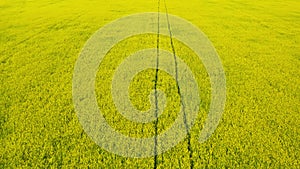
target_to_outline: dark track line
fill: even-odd
[[[154,145],[154,169],[158,168],[157,167],[157,148],[158,144],[157,144],[158,124],[158,97],[157,88],[159,64],[159,44],[160,24],[160,0],[158,0],[158,12],[157,19],[158,23],[157,30],[157,44],[156,49],[157,47],[156,64],[155,81],[154,89],[155,91],[155,117],[156,119],[155,124],[155,128]]]
[[[172,48],[173,55],[175,67],[175,78],[177,86],[177,90],[180,97],[180,102],[182,106],[184,115],[184,122],[187,134],[188,144],[189,157],[190,163],[190,169],[193,169],[194,167],[194,163],[192,157],[193,152],[191,146],[191,136],[188,129],[189,127],[187,123],[186,113],[185,110],[185,106],[183,101],[183,97],[181,93],[178,81],[178,64],[176,56],[176,53],[173,41],[171,27],[169,20],[168,11],[166,3],[166,0],[164,0],[165,12],[166,10],[166,15],[168,26],[169,33],[171,46]]]

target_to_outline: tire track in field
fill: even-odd
[[[155,124],[155,128],[154,145],[154,169],[158,168],[157,167],[157,143],[158,125],[158,101],[157,84],[158,80],[159,62],[159,48],[160,26],[160,0],[158,0],[158,12],[157,19],[158,23],[157,28],[157,47],[156,52],[157,50],[156,63],[155,81],[155,87],[154,85],[155,93],[155,119],[156,117]]]
[[[174,61],[175,67],[175,77],[177,88],[178,95],[180,96],[180,101],[184,115],[183,115],[185,127],[187,135],[188,147],[189,155],[190,169],[193,169],[194,167],[194,163],[192,158],[193,150],[192,152],[191,141],[191,135],[189,131],[189,127],[187,121],[185,109],[185,105],[183,101],[183,96],[182,96],[179,84],[178,77],[178,63],[177,61],[175,48],[174,46],[170,22],[169,21],[168,9],[167,8],[166,0],[164,0],[164,4],[166,15],[168,27],[169,32],[170,42],[173,54]]]

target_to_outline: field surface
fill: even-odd
[[[209,109],[211,92],[209,78],[201,62],[189,48],[174,39],[175,47],[180,57],[192,70],[199,86],[201,100],[199,116],[195,125],[191,128],[190,137],[187,137],[176,146],[156,158],[131,158],[119,156],[102,149],[86,134],[77,118],[72,98],[72,81],[75,63],[86,41],[100,28],[114,20],[127,15],[144,12],[158,12],[158,2],[146,0],[51,0],[30,1],[26,0],[0,0],[0,168],[165,168],[300,168],[300,28],[300,1],[296,0],[281,1],[277,0],[256,1],[244,0],[166,0],[169,13],[186,19],[204,32],[216,48],[222,62],[226,76],[226,103],[222,118],[215,132],[205,143],[199,143],[198,139]],[[156,47],[157,38],[156,34],[146,34],[128,38],[115,45],[106,56],[101,64],[97,74],[96,89],[98,104],[108,122],[117,131],[127,136],[142,138],[167,130],[176,118],[180,103],[175,80],[163,71],[159,71],[155,80],[155,69],[148,69],[136,75],[128,88],[131,102],[138,110],[145,111],[151,107],[148,96],[153,89],[154,81],[157,80],[157,88],[164,92],[168,103],[163,114],[157,123],[138,124],[127,120],[116,111],[110,91],[112,77],[115,69],[131,53],[145,48]],[[160,36],[160,48],[172,51],[168,37]],[[160,7],[160,12],[165,12],[163,0]],[[158,125],[155,132],[154,124]]]

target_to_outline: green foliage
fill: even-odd
[[[199,115],[197,122],[191,131],[191,144],[195,168],[299,168],[300,164],[299,154],[300,146],[300,87],[299,69],[300,65],[299,47],[300,31],[300,2],[296,0],[278,1],[243,1],[239,0],[203,1],[190,0],[186,1],[173,0],[167,2],[169,13],[185,18],[201,29],[213,43],[221,58],[226,73],[227,93],[226,108],[218,128],[207,142],[200,144],[197,139],[204,123],[210,102],[210,83],[204,67],[194,54],[183,44],[175,40],[174,44],[179,57],[190,67],[198,82],[201,99]],[[84,44],[95,31],[106,24],[125,15],[141,12],[157,11],[157,2],[141,0],[125,1],[88,1],[74,0],[56,1],[42,0],[38,1],[2,0],[0,6],[0,168],[86,168],[153,168],[153,158],[138,159],[121,157],[110,153],[97,146],[85,133],[77,119],[72,100],[72,77],[75,62]],[[156,47],[156,36],[149,34],[127,38],[115,46],[106,56],[97,75],[96,91],[99,107],[103,108],[104,115],[110,124],[121,133],[135,137],[144,137],[154,135],[153,124],[139,124],[128,121],[114,109],[109,87],[114,69],[131,53],[147,47]],[[165,72],[160,71],[158,87],[167,93],[168,105],[167,110],[159,120],[159,132],[167,130],[176,117],[179,102],[174,79]],[[150,69],[137,74],[129,89],[132,102],[139,110],[149,109],[150,103],[147,99],[153,86],[154,71]],[[187,139],[162,155],[158,156],[158,168],[188,168],[190,164]],[[168,37],[161,36],[161,48],[171,51]]]

